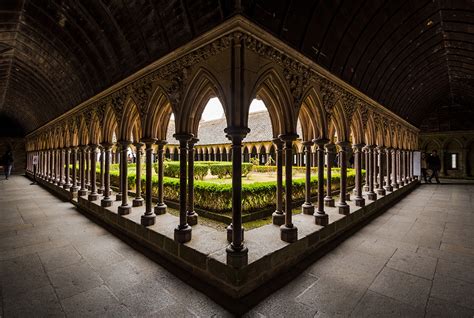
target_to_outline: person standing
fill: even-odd
[[[432,178],[435,177],[437,183],[441,183],[440,182],[438,178],[438,174],[441,167],[441,162],[436,150],[433,150],[432,153],[428,159],[429,159],[427,163],[428,163],[428,169],[432,170],[432,173],[429,179],[429,183],[432,183]]]
[[[428,184],[427,175],[427,158],[426,153],[423,152],[421,155],[421,176],[426,184],[427,182]]]
[[[11,150],[9,150],[3,155],[2,160],[4,171],[5,177],[7,181],[9,177],[10,176],[13,164],[13,155]]]

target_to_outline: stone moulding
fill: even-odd
[[[245,243],[249,248],[249,264],[239,270],[227,265],[225,249],[227,244],[225,231],[220,231],[201,225],[193,227],[193,240],[182,245],[173,240],[173,228],[178,222],[178,218],[170,214],[156,215],[156,225],[145,227],[140,225],[140,217],[143,211],[135,207],[129,215],[119,216],[116,211],[117,203],[108,208],[103,208],[95,202],[90,202],[84,196],[74,199],[59,187],[39,178],[38,183],[44,186],[57,195],[76,204],[79,210],[99,220],[133,241],[174,264],[231,299],[242,299],[267,283],[283,274],[338,238],[360,225],[368,219],[398,201],[417,186],[419,182],[412,182],[368,204],[362,208],[351,206],[351,214],[345,215],[330,212],[330,224],[325,227],[315,225],[312,215],[294,215],[294,221],[299,229],[298,240],[291,244],[280,241],[278,227],[271,224],[245,232]],[[28,177],[32,178],[31,174],[27,173]]]

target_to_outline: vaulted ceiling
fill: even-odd
[[[442,106],[457,104],[474,106],[474,1],[470,0],[398,0],[338,0],[303,1],[293,0],[57,0],[0,0],[0,117],[9,120],[25,132],[30,131],[215,26],[236,12],[240,12],[310,58],[404,118],[418,126],[426,113]]]

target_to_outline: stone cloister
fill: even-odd
[[[412,188],[414,181],[413,153],[418,147],[418,129],[386,108],[333,75],[241,16],[236,16],[192,41],[175,52],[165,56],[84,102],[27,135],[27,175],[34,176],[33,157],[38,156],[36,176],[41,183],[132,238],[154,249],[177,265],[188,269],[197,277],[209,279],[210,283],[233,297],[241,297],[300,260],[304,256],[318,248],[319,244],[358,223],[366,217]],[[273,141],[264,145],[267,154],[273,146],[277,168],[277,194],[270,232],[281,240],[272,251],[274,258],[252,256],[256,244],[248,244],[259,235],[247,236],[242,225],[242,164],[251,149],[243,149],[248,129],[249,105],[254,98],[260,98],[267,107],[272,126]],[[232,222],[224,233],[214,235],[199,225],[199,217],[193,207],[193,166],[195,159],[206,160],[201,149],[196,153],[201,115],[211,97],[217,97],[223,106],[228,127],[222,132],[230,143],[213,149],[213,160],[232,160]],[[180,152],[179,217],[162,218],[167,215],[167,206],[163,199],[163,162],[170,141],[166,139],[171,114],[175,115],[173,136],[180,144],[169,153]],[[306,198],[296,225],[292,201],[292,171],[294,146],[298,137],[303,148],[306,165]],[[332,198],[330,187],[325,187],[323,174],[331,175],[331,161],[324,157],[334,152],[339,153],[341,173],[339,198]],[[136,193],[129,193],[128,150],[144,155],[145,171],[141,171],[142,155],[137,155],[136,174],[146,176],[143,188],[140,178],[136,178]],[[114,193],[111,188],[110,171],[113,151],[120,154],[120,187]],[[350,194],[347,187],[348,152],[353,152],[356,178],[354,192]],[[158,198],[152,198],[153,156],[158,160]],[[311,166],[317,166],[317,199],[313,201],[310,194]],[[200,245],[203,239],[220,241],[217,250]],[[333,217],[326,212],[333,208],[341,216]],[[301,123],[301,137],[297,133],[297,121]],[[219,237],[226,237],[229,242],[222,245]],[[300,225],[304,217],[304,230]]]

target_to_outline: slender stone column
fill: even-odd
[[[110,167],[111,155],[111,151],[113,144],[109,143],[103,143],[102,146],[104,150],[104,157],[105,162],[104,167],[104,186],[103,197],[101,201],[101,206],[104,207],[109,207],[111,206],[113,201],[111,197],[110,198],[111,193],[110,188]]]
[[[297,228],[292,222],[292,187],[293,189],[292,177],[293,155],[292,150],[293,142],[298,136],[295,134],[286,134],[278,136],[284,142],[285,164],[285,222],[280,228],[280,235],[282,240],[286,242],[291,243],[297,241]]]
[[[73,147],[71,148],[72,160],[72,177],[71,179],[72,183],[70,189],[71,192],[76,192],[78,191],[77,180],[77,157],[78,147]]]
[[[378,161],[379,173],[378,177],[379,177],[377,192],[378,195],[386,195],[386,191],[384,187],[384,180],[383,157],[385,150],[386,149],[382,146],[378,146],[380,147],[377,147]]]
[[[54,151],[52,148],[49,152],[49,177],[48,181],[52,183],[54,182]]]
[[[113,154],[113,159],[116,161],[114,162],[119,164],[119,173],[121,170],[121,166],[122,162],[120,154],[121,145],[117,142],[116,144],[115,142],[115,154]],[[119,179],[118,191],[115,195],[115,201],[121,201],[122,199],[122,188],[123,190],[122,180],[120,176]]]
[[[369,184],[369,188],[367,194],[368,199],[373,201],[377,199],[377,195],[374,191],[375,168],[374,155],[374,147],[376,146],[371,145],[367,146],[368,152],[368,164]]]
[[[58,151],[59,153],[58,149],[54,149],[53,152],[53,174],[52,183],[56,185],[58,182]]]
[[[398,159],[397,156],[397,149],[393,148],[391,153],[392,155],[392,175],[393,173],[392,182],[392,188],[394,189],[398,189],[399,187],[397,176]]]
[[[158,146],[157,150],[158,166],[158,201],[155,207],[154,208],[154,213],[157,215],[165,214],[167,209],[167,207],[164,201],[163,181],[164,177],[164,164],[163,166],[164,158],[164,146],[168,142],[164,141],[157,141],[156,143]]]
[[[90,147],[87,147],[85,151],[85,159],[84,157],[85,165],[85,186],[87,190],[90,190],[90,175],[91,171],[90,166],[90,154],[91,152]]]
[[[386,163],[387,179],[385,187],[384,187],[387,192],[391,192],[393,191],[392,180],[392,172],[391,174],[392,166],[392,160],[391,155],[393,148],[389,148],[391,147],[385,149]]]
[[[200,140],[196,138],[191,138],[188,142],[188,199],[187,204],[187,223],[191,226],[195,226],[198,222],[198,214],[194,210],[194,145]]]
[[[411,163],[410,150],[406,150],[406,175],[405,173],[406,179],[406,183],[410,183],[411,181],[410,173]]]
[[[67,148],[65,148],[65,162],[64,166],[65,174],[65,178],[63,188],[66,190],[70,189],[71,185],[70,180],[70,162],[71,148],[69,147]]]
[[[356,172],[355,183],[355,202],[356,206],[364,207],[365,205],[365,200],[362,195],[362,158],[363,152],[362,154],[362,149],[364,146],[364,144],[355,144],[354,146],[353,144],[354,152],[354,163]]]
[[[306,161],[305,168],[305,201],[302,205],[302,213],[310,215],[314,214],[314,207],[311,201],[311,148],[314,142],[310,141],[305,141],[302,143],[304,147],[304,153]]]
[[[58,186],[63,187],[64,183],[64,149],[62,148],[60,149],[59,150],[59,168],[58,166],[59,171],[59,175]]]
[[[155,142],[154,138],[148,140],[144,140],[146,147],[145,151],[146,155],[145,161],[146,165],[146,171],[145,194],[145,213],[141,217],[141,224],[145,226],[149,226],[155,224],[156,218],[155,214],[153,213],[152,206],[152,174],[153,164],[152,160],[153,150],[153,145]]]
[[[367,146],[366,145],[363,149],[364,157],[364,168],[366,172],[365,175],[365,183],[363,189],[364,192],[368,192],[369,190],[369,169],[370,171],[369,164],[369,151]]]
[[[404,150],[400,149],[398,152],[399,162],[399,167],[398,171],[399,175],[398,178],[400,187],[405,185],[404,178],[404,154],[403,156]]]
[[[136,148],[136,195],[132,202],[132,206],[134,207],[143,206],[144,199],[142,198],[141,189],[141,160],[143,143],[135,143],[134,145]]]
[[[339,201],[337,205],[340,214],[348,215],[350,212],[350,208],[346,201],[347,197],[347,153],[349,146],[350,148],[350,143],[346,141],[343,141],[338,143],[340,149],[339,153],[340,163],[340,190]]]
[[[285,217],[283,209],[283,142],[278,138],[274,138],[273,141],[276,147],[276,157],[277,177],[276,200],[276,209],[272,216],[272,220],[273,224],[279,226],[283,225],[285,221]]]
[[[130,141],[120,140],[121,147],[120,154],[121,154],[120,163],[120,173],[122,197],[121,204],[118,208],[118,215],[124,215],[131,213],[131,207],[128,203],[128,165],[127,154],[128,148],[131,143]]]
[[[91,189],[91,193],[89,193],[88,198],[89,201],[94,201],[98,200],[99,196],[97,192],[96,174],[97,152],[98,146],[93,144],[88,148],[90,149],[89,154],[91,163],[90,168],[90,177]]]
[[[61,167],[62,161],[62,148],[58,148],[56,154],[57,152],[56,159],[56,185],[61,186],[62,186],[62,178],[61,180],[62,175],[62,171]]]
[[[79,166],[80,172],[80,188],[78,192],[78,196],[83,196],[87,195],[87,191],[85,181],[85,168],[86,154],[86,150],[87,146],[80,146],[80,162]]]
[[[225,132],[227,137],[232,143],[231,149],[232,157],[232,222],[227,229],[227,235],[231,234],[231,243],[226,249],[226,254],[227,264],[235,268],[240,268],[248,264],[248,250],[244,243],[244,230],[242,226],[242,211],[241,207],[242,201],[242,141],[249,131],[249,129],[244,127],[226,127]]]
[[[100,187],[99,187],[97,192],[100,194],[103,194],[104,192],[104,177],[105,159],[105,151],[102,145],[100,148]]]
[[[332,182],[332,163],[334,158],[335,152],[335,146],[333,143],[330,143],[326,144],[326,162],[327,160],[326,167],[326,195],[324,198],[324,202],[325,206],[332,207],[336,206],[335,205],[335,201],[333,197],[332,196],[332,188],[331,190]]]
[[[313,141],[317,144],[318,173],[318,200],[317,209],[314,214],[315,219],[315,223],[318,225],[324,226],[328,225],[328,216],[324,210],[324,157],[325,153],[324,148],[325,144],[330,140],[326,139],[318,139]]]
[[[188,147],[187,149],[188,141],[194,136],[191,134],[174,134],[174,136],[179,142],[179,146],[180,154],[179,158],[180,164],[180,181],[179,216],[179,225],[175,228],[174,233],[174,240],[180,243],[184,243],[190,241],[192,236],[192,230],[191,226],[187,222],[187,215],[186,211],[187,205],[186,203],[187,199],[187,153]]]

